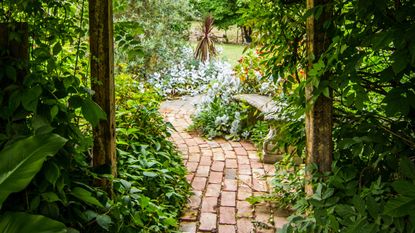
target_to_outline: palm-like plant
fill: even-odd
[[[217,55],[217,54],[214,42],[216,38],[216,36],[212,33],[214,20],[212,16],[208,15],[209,16],[206,16],[203,23],[201,27],[202,33],[199,39],[199,40],[195,53],[195,58],[200,60],[204,62],[211,59],[213,57]]]

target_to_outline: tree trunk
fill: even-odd
[[[93,99],[107,114],[107,120],[100,122],[98,126],[93,129],[94,138],[93,157],[93,165],[95,169],[101,173],[116,175],[116,161],[115,138],[115,102],[114,79],[113,29],[113,23],[112,0],[89,0],[89,24],[90,36],[91,66],[91,84],[92,88],[95,92]]]
[[[248,44],[252,42],[252,28],[247,26],[242,26],[242,30],[244,38],[246,43],[248,43]]]
[[[333,107],[332,98],[328,98],[322,95],[320,95],[314,104],[306,114],[306,143],[307,157],[306,162],[308,166],[312,164],[317,164],[319,172],[331,171],[333,146],[332,135],[332,124],[333,126],[332,113]],[[323,11],[320,17],[310,16],[307,20],[307,44],[308,70],[310,70],[314,62],[318,60],[327,48],[330,43],[329,33],[327,31],[323,26],[326,21],[330,19],[332,13],[330,4],[333,0],[307,0],[307,9],[312,9],[317,6],[323,6]],[[313,192],[311,182],[312,174],[308,171],[306,175],[307,182],[306,187],[306,193],[310,196]],[[306,94],[307,102],[312,99],[314,91],[314,87],[312,84],[308,84],[306,88]],[[329,80],[331,74],[327,73],[320,77],[320,83],[325,80]],[[332,91],[329,90],[330,96],[332,96]]]

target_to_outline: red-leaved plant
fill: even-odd
[[[216,38],[216,36],[212,33],[214,20],[212,16],[210,15],[209,15],[204,18],[203,24],[201,26],[202,33],[200,37],[199,36],[199,41],[197,47],[195,51],[195,58],[200,60],[204,62],[211,59],[213,57],[217,55],[217,54],[214,42]]]

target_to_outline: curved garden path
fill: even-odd
[[[190,233],[203,232],[234,233],[265,233],[274,232],[286,222],[285,213],[276,211],[270,204],[263,204],[252,206],[244,199],[252,195],[260,195],[268,192],[271,176],[275,171],[273,165],[264,164],[258,160],[255,147],[250,142],[236,142],[217,139],[210,141],[201,137],[196,134],[187,132],[186,129],[191,123],[190,115],[194,112],[194,104],[198,102],[201,97],[186,97],[180,100],[167,101],[162,104],[160,111],[167,121],[171,122],[177,131],[173,132],[171,139],[182,153],[184,162],[188,170],[187,180],[191,183],[194,193],[189,200],[188,206],[181,219],[181,231]]]

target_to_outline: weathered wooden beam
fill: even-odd
[[[306,114],[306,148],[307,156],[306,161],[307,165],[317,164],[320,172],[331,171],[333,144],[332,138],[333,116],[333,103],[332,99],[322,95],[320,95],[314,104]],[[333,0],[307,0],[307,9],[312,9],[318,6],[323,6],[323,12],[318,18],[313,15],[307,19],[307,44],[308,70],[310,70],[314,62],[318,60],[327,48],[331,41],[324,24],[332,16],[330,4]],[[308,102],[312,99],[315,89],[313,85],[309,84],[306,88],[306,98]],[[330,74],[327,73],[320,77],[320,82],[330,79]],[[306,191],[310,196],[313,192],[312,187],[309,183],[306,187]],[[306,175],[307,180],[311,182],[311,175],[309,170]],[[329,90],[330,96],[332,96],[332,91]]]
[[[93,155],[93,166],[99,168],[100,172],[109,173],[115,176],[117,172],[116,167],[115,132],[115,109],[114,64],[113,31],[113,13],[112,0],[89,0],[89,22],[90,40],[91,62],[91,86],[95,93],[93,97],[94,101],[107,113],[107,121],[100,121],[99,125],[93,129],[94,140]]]

